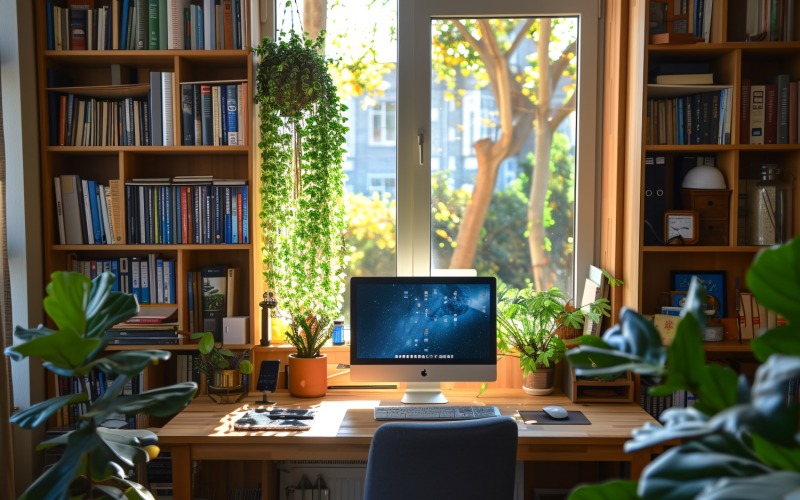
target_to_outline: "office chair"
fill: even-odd
[[[500,500],[513,498],[518,429],[515,421],[509,417],[493,417],[463,421],[423,422],[389,422],[377,428],[371,444],[367,465],[364,500],[440,500],[449,498],[463,500]]]

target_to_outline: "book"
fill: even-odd
[[[113,345],[176,345],[180,343],[182,339],[182,336],[178,335],[174,337],[115,337],[107,338],[108,344]]]
[[[91,206],[91,198],[90,194],[89,181],[85,179],[81,179],[81,190],[83,206],[82,212],[83,216],[86,239],[86,243],[91,244],[95,244],[94,219]],[[93,187],[91,192],[94,192]]]
[[[237,295],[236,290],[238,284],[240,272],[240,268],[236,267],[230,267],[227,269],[226,290],[226,317],[231,317],[235,316]]]
[[[750,144],[750,80],[744,79],[742,81],[739,103],[739,144]]]
[[[713,73],[690,73],[688,74],[662,74],[656,76],[656,84],[684,85],[707,84],[713,84],[714,77]]]
[[[164,112],[163,107],[162,82],[162,73],[158,71],[151,71],[149,75],[150,86],[149,99],[150,106],[151,136],[151,144],[155,146],[160,146],[164,145],[162,127],[163,127],[162,116]]]
[[[181,84],[181,145],[195,145],[194,128],[193,85],[189,85]]]
[[[790,96],[790,74],[782,73],[775,76],[775,83],[777,90],[777,107],[776,144],[789,144],[789,124],[790,114],[789,110]]]
[[[68,2],[69,22],[69,50],[88,50],[87,39],[87,35],[89,27],[88,22],[88,14],[89,10],[94,8],[93,0],[71,0]]]
[[[134,324],[158,324],[170,322],[177,320],[177,306],[151,306],[149,307],[141,307],[139,311],[132,317],[128,319],[123,323]]]
[[[173,77],[174,73],[170,72],[161,72],[162,82],[162,130],[163,136],[162,141],[164,146],[170,146],[174,145],[173,132]]]
[[[159,23],[159,0],[148,0],[148,9],[147,24],[148,28],[147,35],[147,48],[150,50],[160,50],[159,41],[160,32]]]
[[[778,114],[778,92],[777,85],[773,84],[765,84],[764,121],[763,144],[777,144]]]
[[[765,92],[766,90],[765,85],[751,85],[750,98],[750,111],[749,116],[750,120],[749,129],[750,133],[749,138],[749,144],[764,144],[765,106]]]
[[[201,119],[202,139],[202,145],[214,145],[214,126],[213,119],[212,96],[212,86],[207,84],[202,84],[200,87],[200,97],[201,111],[200,115]]]
[[[739,324],[741,339],[751,339],[754,337],[753,320],[753,300],[752,293],[748,291],[740,291],[739,294],[740,305],[739,312]]]
[[[202,291],[202,306],[203,330],[212,332],[216,341],[222,342],[222,320],[227,309],[226,301],[227,285],[227,266],[223,265],[210,265],[201,268]]]
[[[229,84],[225,86],[227,107],[226,119],[227,121],[227,145],[234,146],[238,145],[238,128],[237,85],[233,84]]]
[[[136,30],[136,39],[135,49],[140,50],[147,50],[149,46],[148,40],[149,28],[149,18],[150,4],[148,0],[135,0]]]
[[[66,244],[66,232],[63,208],[63,200],[62,193],[61,180],[58,176],[54,178],[54,190],[57,221],[59,240],[59,244]]]

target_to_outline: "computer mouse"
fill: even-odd
[[[564,419],[568,417],[568,411],[562,407],[554,405],[550,405],[542,408],[545,413],[552,418],[557,419]]]

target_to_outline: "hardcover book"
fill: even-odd
[[[201,269],[202,291],[202,304],[203,326],[204,331],[209,331],[213,333],[216,341],[222,342],[222,320],[226,313],[227,273],[227,266],[223,265],[212,265],[210,266],[205,266]]]

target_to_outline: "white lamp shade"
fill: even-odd
[[[707,165],[699,165],[688,171],[682,182],[682,188],[693,189],[726,189],[726,182],[722,172],[713,166]]]

